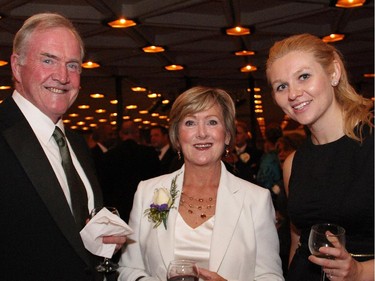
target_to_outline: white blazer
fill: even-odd
[[[275,214],[270,195],[268,190],[236,177],[227,171],[223,163],[217,198],[217,205],[215,215],[215,222],[212,237],[208,270],[216,272],[224,278],[231,281],[274,280],[283,280],[279,250],[279,242],[275,222]],[[175,207],[170,210],[166,230],[162,222],[156,229],[144,214],[152,202],[154,190],[161,187],[170,188],[172,179],[179,173],[176,183],[180,195],[183,183],[184,165],[180,170],[148,180],[140,182],[134,198],[133,208],[130,216],[129,225],[134,231],[133,235],[128,236],[127,245],[124,249],[119,263],[120,281],[134,281],[141,276],[146,276],[140,281],[149,281],[166,280],[166,272],[169,262],[174,259],[175,224],[178,211],[180,196],[176,198]]]

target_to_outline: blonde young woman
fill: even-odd
[[[274,100],[292,119],[308,127],[311,134],[303,145],[284,162],[284,179],[289,198],[289,213],[292,224],[291,231],[291,261],[287,280],[319,280],[321,266],[330,280],[374,280],[374,165],[373,102],[362,97],[350,86],[341,55],[334,47],[323,42],[317,37],[308,34],[296,35],[276,43],[270,50],[267,65],[267,77],[272,87]],[[346,246],[335,243],[335,247],[320,248],[322,254],[334,256],[334,259],[319,258],[311,255],[306,245],[311,225],[324,222],[339,224],[346,229]]]
[[[255,280],[283,280],[273,206],[269,191],[237,177],[228,172],[221,160],[226,148],[228,149],[235,137],[235,108],[231,98],[224,90],[202,87],[194,87],[181,94],[173,104],[170,115],[170,136],[172,145],[184,159],[184,165],[178,171],[145,181],[141,182],[135,195],[129,223],[135,232],[128,237],[129,242],[121,257],[119,281],[149,281],[166,280],[168,263],[175,259],[187,259],[196,261],[199,267],[200,279],[217,281],[232,280],[244,281]]]

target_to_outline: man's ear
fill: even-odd
[[[18,54],[14,54],[14,52],[11,56],[11,65],[13,76],[15,80],[15,81],[20,82],[21,78],[20,72],[21,70],[20,57]]]

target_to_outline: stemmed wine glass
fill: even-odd
[[[198,268],[195,262],[194,261],[186,260],[173,260],[175,261],[171,261],[168,267],[167,276],[167,281],[198,281],[199,277],[199,273]]]
[[[98,265],[96,266],[96,270],[99,272],[103,272],[107,273],[114,272],[118,269],[118,264],[114,263],[110,258],[106,258],[106,256],[103,261]],[[120,216],[118,210],[114,207],[97,207],[92,210],[90,214],[90,218],[94,217],[97,213],[98,213],[104,208],[105,208],[112,213],[118,216]]]
[[[343,246],[345,246],[345,229],[342,227],[335,224],[325,223],[320,224],[312,225],[310,232],[308,244],[310,252],[315,256],[321,258],[334,259],[334,257],[330,255],[324,254],[319,252],[319,248],[324,247],[334,247],[332,242],[335,241],[339,242]],[[321,273],[321,281],[325,281],[325,273],[322,268]]]

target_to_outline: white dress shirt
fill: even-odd
[[[65,173],[61,164],[61,157],[58,146],[52,135],[57,125],[65,134],[63,123],[61,119],[55,125],[52,120],[43,113],[35,106],[16,91],[14,91],[12,96],[15,102],[20,109],[30,125],[43,149],[53,169],[63,191],[70,208],[71,208],[71,204],[70,193]],[[88,211],[94,208],[94,200],[92,188],[68,140],[67,141],[73,163],[86,189],[88,200]]]

